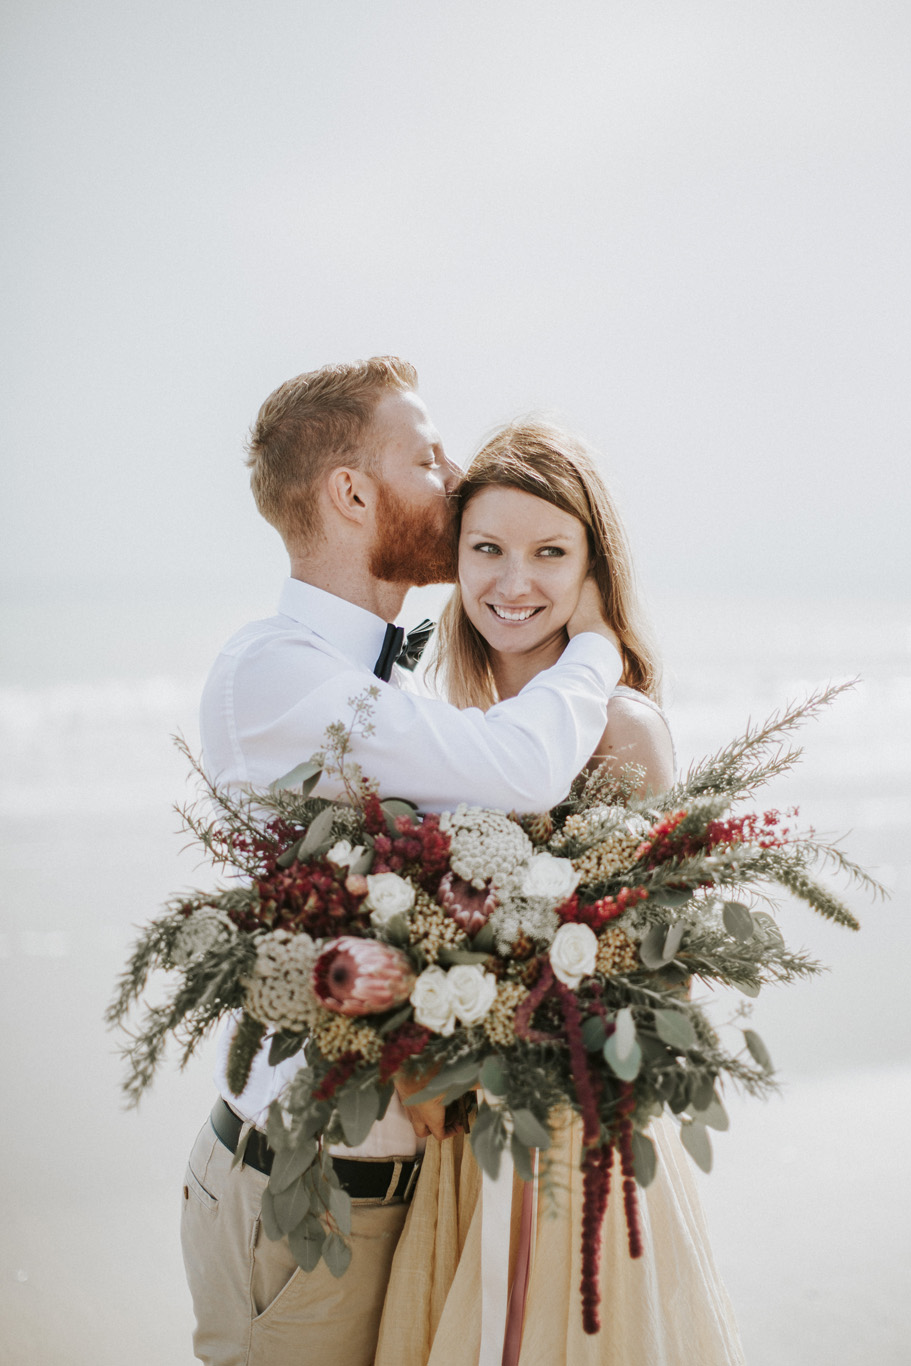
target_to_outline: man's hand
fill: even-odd
[[[600,593],[593,577],[589,575],[584,581],[577,606],[567,624],[567,632],[570,639],[583,632],[592,632],[600,635],[620,650],[620,643],[616,634],[604,619],[604,608]]]
[[[407,1098],[423,1089],[433,1077],[439,1069],[419,1076],[398,1073],[393,1079],[396,1091],[410,1120],[416,1136],[423,1138],[431,1136],[441,1141],[445,1138],[463,1131],[464,1127],[461,1122],[447,1123],[447,1108],[440,1097],[412,1105],[406,1103]]]

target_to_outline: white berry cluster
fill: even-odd
[[[501,955],[508,955],[514,944],[521,939],[528,938],[540,949],[549,947],[557,932],[560,922],[552,906],[539,901],[516,900],[499,907],[494,912],[489,922],[493,931],[496,948]]]
[[[226,947],[236,935],[236,928],[226,913],[216,907],[206,906],[200,908],[184,920],[177,933],[171,947],[170,962],[174,967],[186,967],[194,959],[217,947]]]
[[[443,813],[439,827],[452,838],[450,862],[455,874],[480,890],[490,881],[497,887],[505,884],[518,867],[526,862],[534,852],[532,843],[520,826],[501,812],[468,807],[462,803],[455,811]]]
[[[312,988],[312,970],[320,949],[306,933],[293,934],[285,930],[276,930],[260,940],[252,973],[243,983],[246,989],[246,1010],[253,1017],[263,1023],[281,1030],[300,1030],[312,1025],[321,1016],[321,1008]]]

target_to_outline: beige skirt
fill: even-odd
[[[649,1127],[659,1158],[657,1175],[647,1191],[638,1191],[644,1254],[634,1262],[629,1256],[619,1168],[615,1165],[602,1239],[600,1333],[592,1336],[583,1333],[580,1302],[582,1181],[580,1170],[581,1126],[577,1120],[563,1122],[546,1157],[546,1175],[540,1183],[519,1366],[694,1366],[743,1366],[744,1358],[731,1304],[715,1268],[690,1164],[671,1121],[661,1119]],[[460,1137],[440,1143],[429,1139],[417,1189],[394,1260],[380,1332],[376,1366],[477,1366],[480,1344],[481,1268],[481,1177],[468,1143]],[[502,1253],[509,1256],[511,1277],[519,1240],[523,1183],[515,1178],[510,1230],[503,1230]]]

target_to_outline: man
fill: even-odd
[[[560,800],[603,734],[608,698],[622,671],[615,637],[601,619],[596,593],[586,594],[568,629],[573,638],[558,665],[538,675],[518,696],[482,714],[407,693],[389,655],[390,627],[410,586],[453,580],[454,534],[450,499],[458,477],[417,392],[414,368],[397,358],[379,357],[363,363],[327,367],[282,384],[261,408],[250,442],[251,483],[258,508],[283,536],[292,567],[275,617],[246,626],[223,648],[206,684],[200,713],[205,770],[221,783],[265,786],[319,749],[327,725],[347,718],[350,699],[381,678],[371,733],[354,735],[352,757],[383,792],[411,797],[423,810],[442,810],[465,801],[508,809],[541,810]],[[197,1317],[196,1356],[214,1366],[368,1366],[372,1363],[389,1268],[404,1220],[422,1139],[446,1133],[440,1103],[405,1108],[397,1097],[361,1146],[346,1150],[337,1168],[353,1199],[352,1260],[346,1275],[335,1281],[322,1262],[310,1274],[298,1271],[287,1243],[265,1239],[258,1212],[271,1157],[259,1132],[246,1147],[243,1165],[230,1169],[243,1130],[262,1123],[269,1104],[301,1063],[296,1058],[272,1068],[261,1050],[242,1096],[232,1096],[225,1079],[228,1033],[219,1041],[218,1100],[192,1151],[184,1192],[182,1242]],[[323,780],[318,794],[343,796],[336,782]]]

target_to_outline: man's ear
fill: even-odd
[[[331,504],[339,514],[349,521],[359,524],[364,524],[368,517],[368,506],[372,501],[372,480],[361,470],[348,467],[337,467],[330,472],[325,485],[326,493]]]

